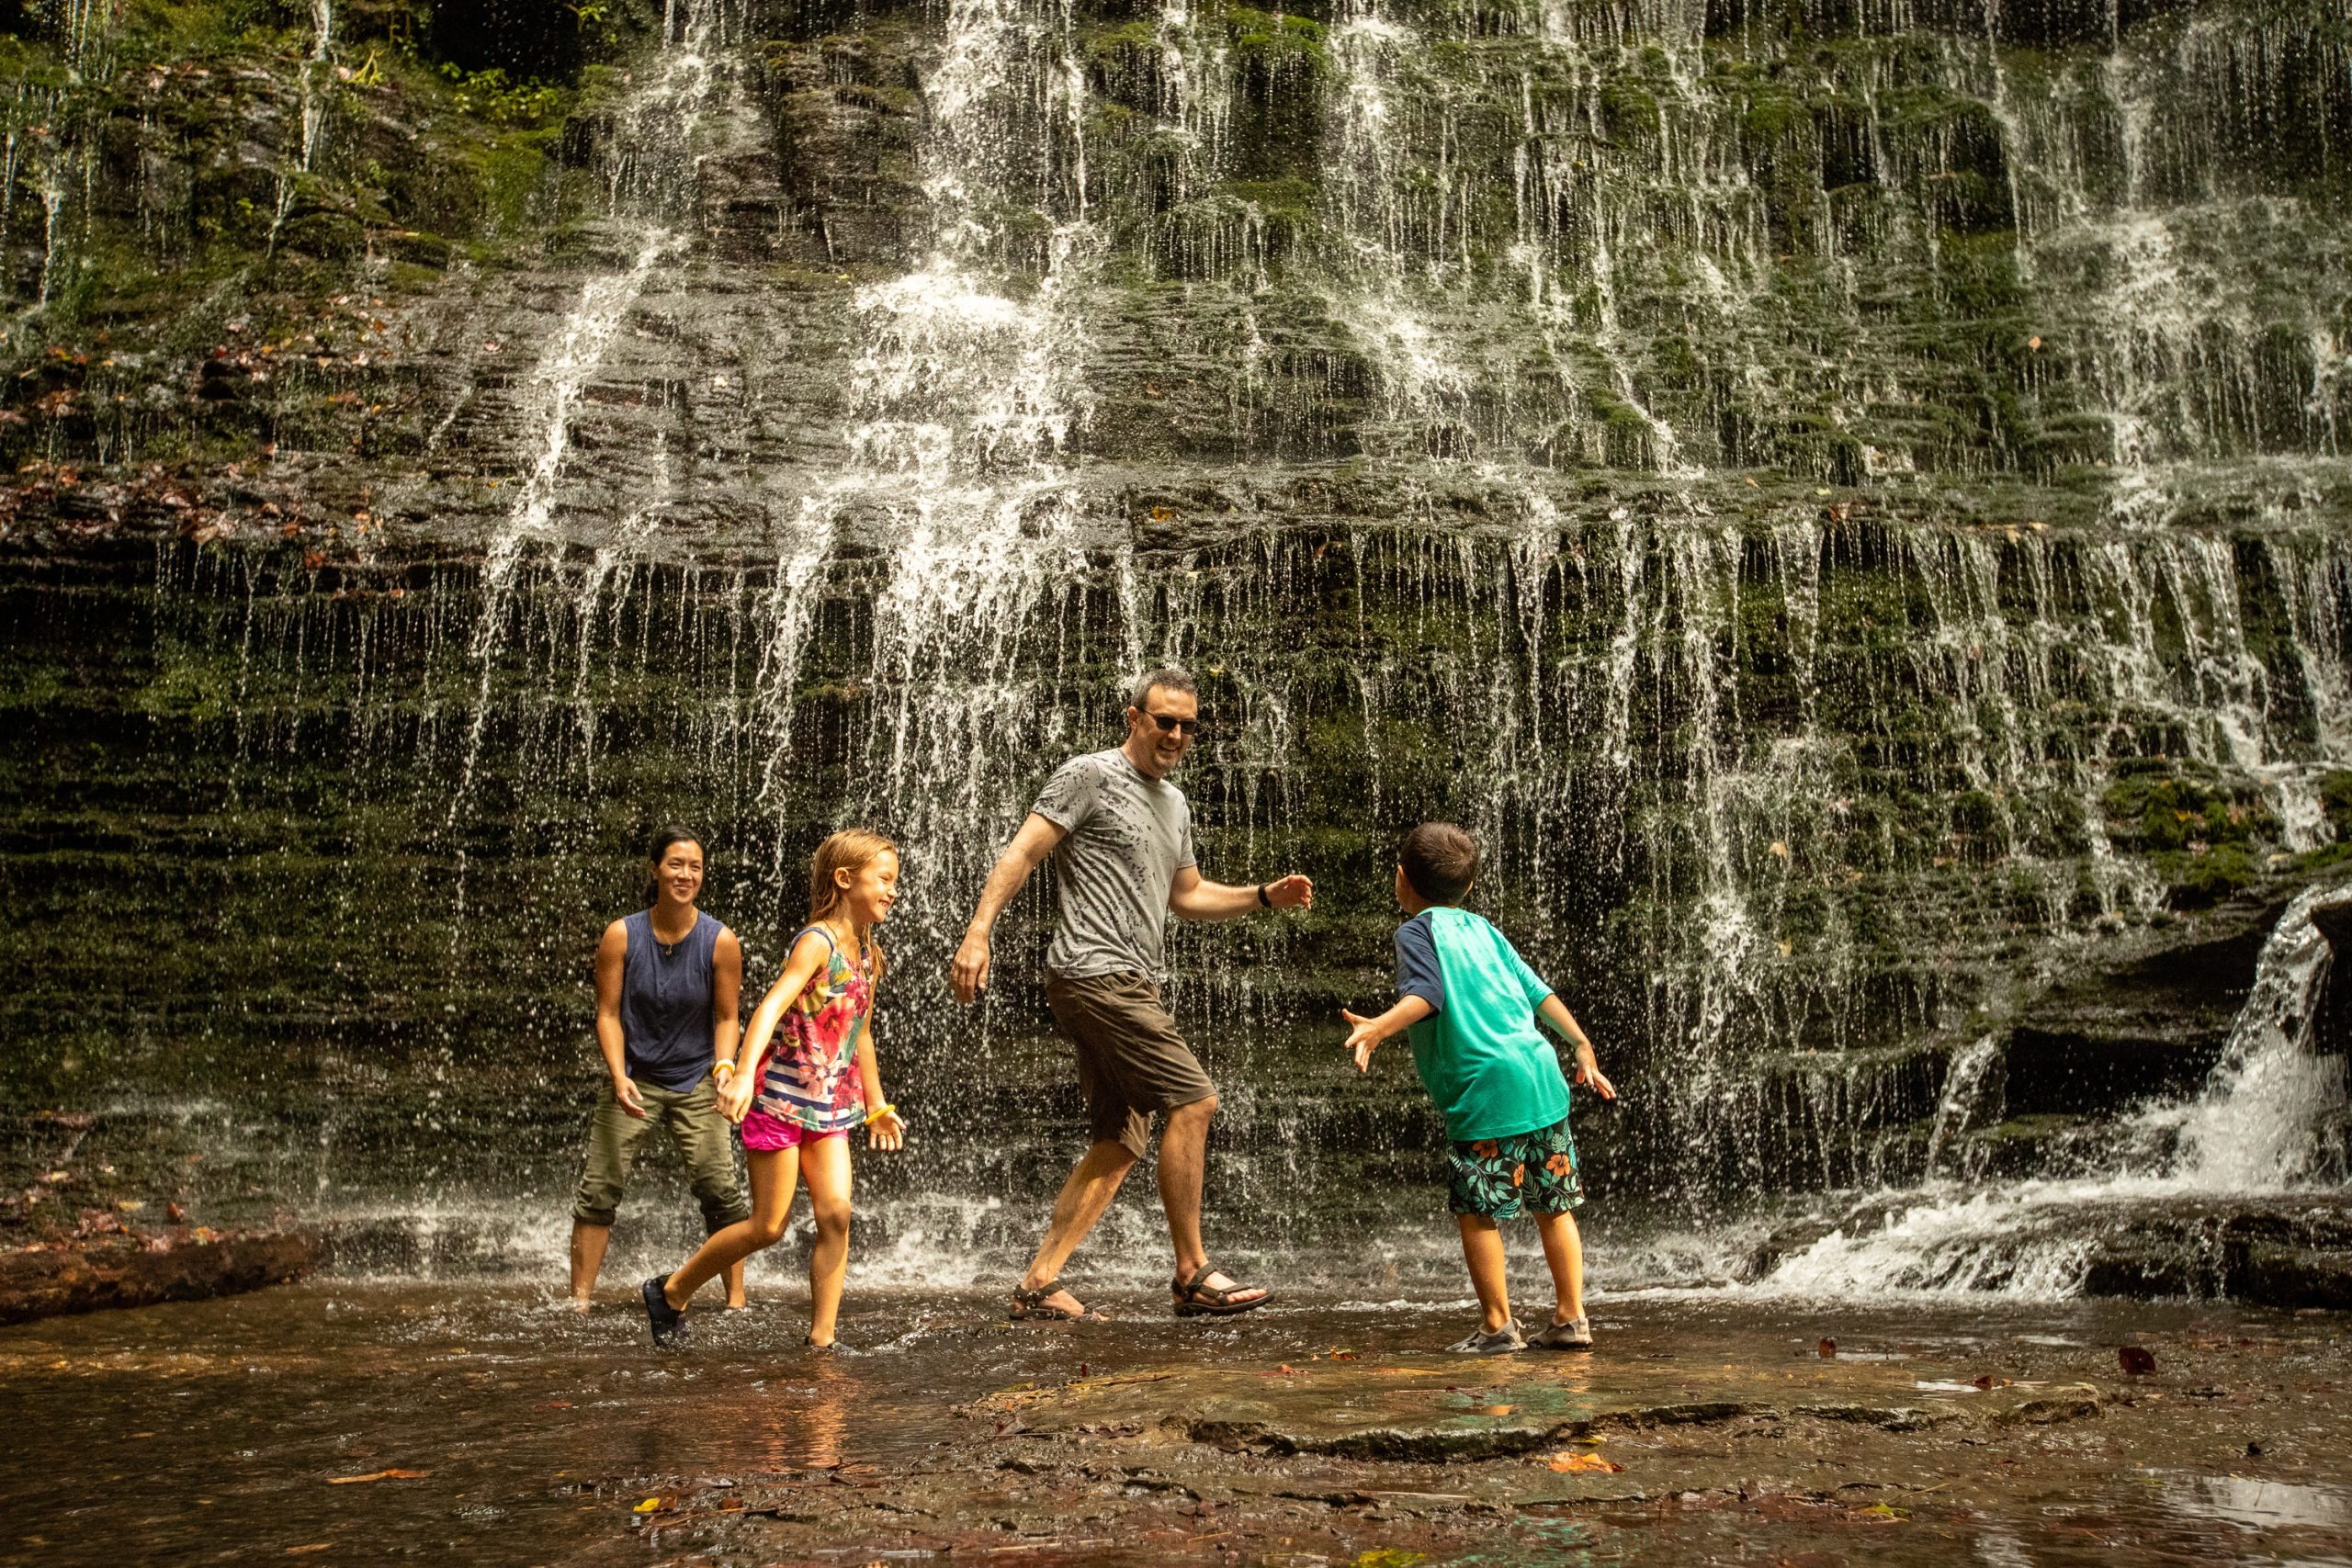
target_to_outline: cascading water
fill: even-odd
[[[2351,1190],[2341,1127],[2347,1083],[2344,1058],[2322,1050],[2315,1026],[2335,953],[2312,912],[2346,902],[2342,886],[2308,889],[2286,908],[2263,949],[2253,987],[2211,1081],[2190,1100],[2146,1108],[2129,1120],[2108,1169],[2075,1179],[2003,1181],[1977,1173],[1880,1199],[1813,1245],[1777,1262],[1754,1289],[1808,1297],[1876,1295],[1894,1291],[1994,1292],[2031,1300],[2078,1294],[2101,1232],[2143,1213],[2164,1216],[2233,1200],[2308,1197],[2342,1201]],[[1994,1042],[1987,1040],[1954,1059],[1938,1116],[1929,1176],[1951,1133],[1971,1118],[1992,1074]]]
[[[1216,1174],[1241,1243],[1330,1254],[1394,1247],[1431,1127],[1399,1080],[1349,1081],[1329,1059],[1334,1010],[1383,989],[1387,844],[1422,816],[1462,819],[1489,848],[1481,898],[1589,1018],[1633,1094],[1585,1123],[1597,1185],[1710,1227],[1767,1195],[1974,1181],[1998,1123],[2007,1008],[2112,942],[2319,868],[2352,807],[2352,557],[2337,438],[2352,391],[2334,141],[2278,156],[2280,127],[2337,124],[2341,51],[2322,7],[2152,18],[2077,39],[2030,7],[1962,5],[1814,45],[1737,6],[1348,4],[1329,23],[1182,0],[1119,18],[1042,0],[957,0],[934,17],[837,21],[718,0],[673,7],[641,57],[582,100],[528,265],[452,273],[412,320],[430,346],[379,389],[414,426],[396,462],[311,452],[315,474],[359,474],[407,531],[401,548],[322,565],[171,544],[152,592],[156,655],[124,687],[221,818],[190,831],[288,879],[232,919],[279,938],[284,987],[199,1005],[159,971],[140,1036],[234,1104],[236,1073],[292,1052],[332,1108],[300,1177],[328,1208],[413,1213],[421,1187],[457,1222],[521,1193],[555,1214],[587,1062],[580,958],[636,882],[627,840],[651,816],[693,817],[717,841],[712,906],[746,935],[759,987],[797,913],[798,861],[826,828],[869,820],[908,847],[881,1039],[922,1131],[907,1157],[860,1173],[904,1273],[992,1268],[1069,1153],[1070,1109],[1034,987],[1042,896],[1001,930],[998,998],[976,1015],[948,1010],[936,980],[987,864],[1054,761],[1114,740],[1122,680],[1166,657],[1205,676],[1216,729],[1189,778],[1209,875],[1317,874],[1317,917],[1178,934],[1174,997],[1227,1089]],[[80,150],[33,135],[55,108],[20,85],[0,161],[16,301],[49,289],[32,235],[72,237]],[[1914,1284],[1996,1277],[1984,1228],[2065,1209],[1941,1189],[1904,1201]],[[2211,1115],[2272,1116],[2315,1082],[2249,1046]],[[2179,1109],[2170,1151],[2075,1184],[2190,1183],[2191,1151],[2255,1146]],[[1790,1288],[1896,1267],[1850,1235],[1780,1266]],[[451,1103],[470,1073],[513,1075],[496,1112]],[[2059,1236],[2036,1289],[2079,1280]]]

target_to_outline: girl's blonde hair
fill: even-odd
[[[899,847],[891,839],[863,828],[838,830],[822,840],[812,855],[808,922],[813,924],[828,918],[843,899],[843,891],[835,879],[835,872],[846,870],[853,880],[882,852],[899,853]],[[857,933],[862,944],[866,942],[866,931]]]

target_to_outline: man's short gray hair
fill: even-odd
[[[1198,688],[1193,677],[1186,671],[1171,667],[1154,670],[1143,676],[1135,688],[1131,705],[1138,710],[1144,710],[1150,693],[1156,689],[1198,697]]]

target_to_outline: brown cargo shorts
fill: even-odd
[[[1150,1116],[1214,1097],[1216,1089],[1162,1005],[1158,984],[1142,975],[1121,973],[1077,979],[1048,975],[1046,993],[1057,1025],[1074,1045],[1080,1088],[1087,1104],[1091,1142],[1118,1142],[1140,1158],[1146,1151]]]

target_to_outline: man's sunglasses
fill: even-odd
[[[1198,717],[1185,717],[1157,713],[1147,710],[1137,710],[1155,722],[1161,731],[1170,733],[1181,732],[1198,738],[1204,731],[1203,720]]]

